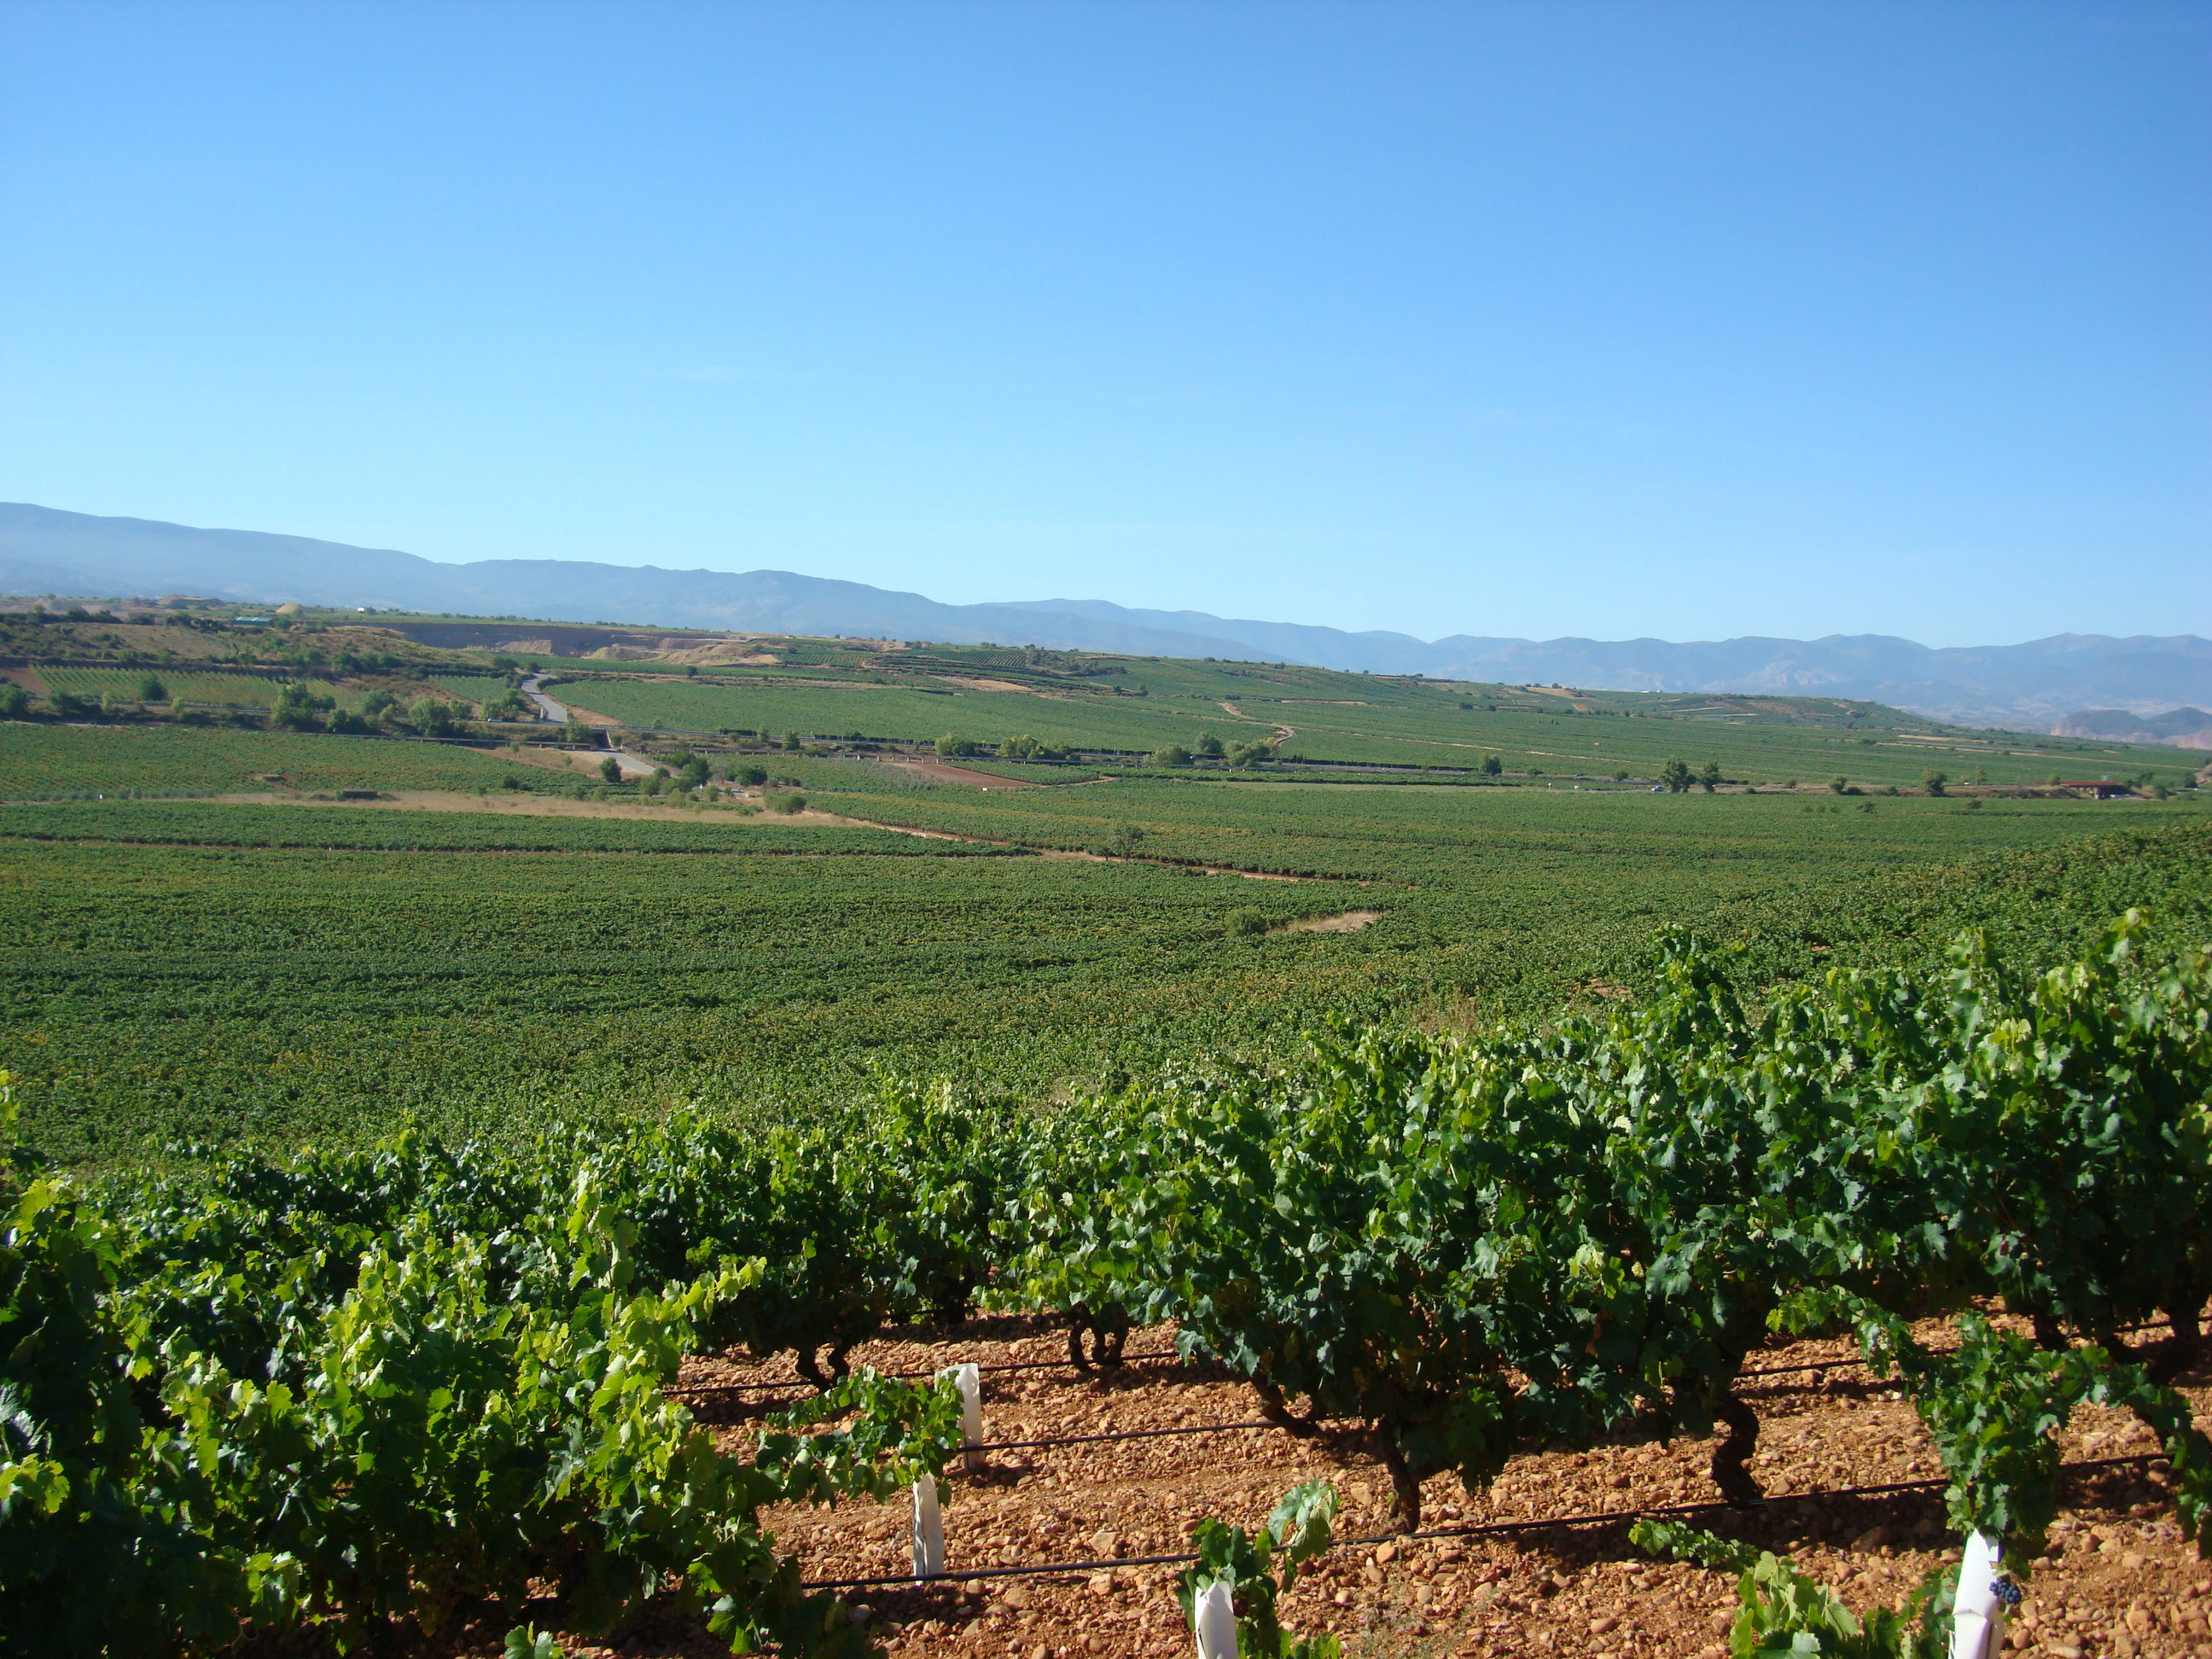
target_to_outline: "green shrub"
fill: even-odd
[[[459,711],[451,703],[426,695],[416,698],[409,707],[405,719],[418,734],[427,737],[439,737],[450,734],[458,724]]]

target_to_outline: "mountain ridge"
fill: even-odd
[[[869,635],[973,644],[987,641],[1145,655],[1297,661],[1331,668],[1495,682],[1562,684],[1614,690],[1843,696],[1879,702],[1963,724],[2050,726],[2084,709],[2148,716],[2212,702],[2212,642],[2195,635],[2058,635],[2010,646],[1929,647],[1893,635],[1831,635],[1810,641],[1755,636],[1710,641],[1532,640],[1460,634],[1425,641],[1409,635],[1121,606],[1108,600],[1053,599],[953,606],[914,593],[776,569],[733,573],[553,560],[494,560],[447,565],[403,552],[302,538],[76,514],[23,503],[0,503],[0,590],[82,596],[200,592],[256,605],[283,602],[731,630]]]

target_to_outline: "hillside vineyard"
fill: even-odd
[[[308,538],[72,514],[24,503],[0,503],[0,588],[18,592],[223,594],[266,608],[283,603],[422,616],[452,644],[520,642],[522,649],[574,653],[641,637],[599,619],[620,616],[661,632],[688,629],[698,643],[727,632],[956,641],[1024,641],[1061,651],[1183,659],[1258,659],[1376,674],[1480,682],[1511,681],[1749,695],[1814,693],[1898,705],[1945,720],[2051,729],[2053,720],[2082,711],[2140,709],[2148,702],[2212,704],[2212,642],[2194,635],[2117,638],[2070,633],[2017,645],[1932,649],[1898,637],[1868,635],[1800,640],[1750,637],[1703,642],[1415,636],[1125,607],[1094,599],[946,605],[915,594],[783,571],[684,571],[560,560],[489,560],[459,565]],[[501,616],[507,628],[460,618]]]
[[[0,1653],[337,1652],[1187,1653],[1210,1583],[1252,1652],[1945,1654],[1963,1596],[2050,1653],[2191,1653],[2203,1644],[2212,1197],[2212,830],[2186,750],[1958,726],[1844,700],[1646,696],[1017,647],[705,635],[533,654],[525,623],[179,611],[9,622],[0,716],[0,982],[8,1072],[0,1177]]]
[[[2090,1401],[2125,1407],[2159,1439],[2185,1535],[2197,1536],[2212,1486],[2212,1451],[2166,1378],[2198,1362],[2203,1300],[2207,961],[2139,963],[2132,915],[2087,960],[2020,978],[1967,937],[1942,977],[1869,971],[1746,1011],[1686,938],[1663,947],[1662,993],[1638,1009],[1462,1042],[1345,1029],[1265,1072],[1231,1069],[1084,1099],[1050,1117],[900,1085],[811,1125],[732,1132],[688,1114],[640,1129],[558,1132],[514,1154],[408,1133],[356,1155],[216,1159],[191,1180],[118,1176],[92,1194],[53,1186],[23,1152],[10,1162],[12,1314],[76,1338],[18,1369],[30,1419],[56,1425],[10,1472],[29,1511],[12,1613],[56,1643],[112,1646],[125,1631],[202,1643],[248,1623],[412,1621],[428,1632],[464,1599],[521,1600],[528,1580],[556,1581],[586,1634],[617,1627],[670,1576],[738,1650],[773,1636],[805,1651],[846,1629],[835,1601],[801,1591],[757,1528],[763,1506],[878,1495],[942,1475],[958,1443],[953,1391],[845,1371],[845,1354],[895,1319],[958,1322],[979,1304],[1067,1315],[1103,1348],[1133,1323],[1175,1322],[1178,1345],[1248,1379],[1266,1416],[1304,1434],[1349,1420],[1391,1475],[1395,1526],[1419,1528],[1425,1480],[1447,1472],[1475,1494],[1523,1448],[1728,1428],[1711,1472],[1727,1499],[1754,1502],[1757,1417],[1734,1392],[1747,1357],[1775,1329],[1843,1321],[1905,1379],[1951,1478],[1949,1522],[2037,1555],[2057,1510],[2057,1457],[2033,1450],[2039,1427]],[[686,1352],[736,1344],[763,1355],[790,1348],[823,1395],[789,1426],[859,1414],[835,1433],[767,1433],[749,1461],[728,1459],[665,1393]],[[2033,1340],[1964,1313],[1950,1346],[1924,1346],[1905,1322],[1986,1298],[2029,1320]],[[2172,1335],[2132,1352],[2121,1334],[2160,1318]]]

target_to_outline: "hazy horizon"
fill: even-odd
[[[0,495],[87,512],[314,537],[453,562],[535,556],[728,571],[782,568],[965,603],[1072,591],[1139,608],[1320,619],[1346,629],[1539,638],[1893,635],[1940,646],[2087,633],[2212,633],[2205,256],[2212,250],[2212,15],[2191,5],[1389,6],[403,5],[372,9],[25,4],[0,14],[15,94],[0,133],[10,249],[0,287]]]

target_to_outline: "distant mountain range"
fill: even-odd
[[[2081,710],[2147,717],[2212,701],[2212,641],[2191,635],[2127,637],[2066,634],[2020,645],[1934,649],[1888,635],[1832,635],[1812,641],[1750,637],[1713,642],[1535,641],[1457,635],[1441,639],[1123,607],[1102,600],[1056,599],[950,606],[915,594],[775,570],[736,574],[547,560],[497,560],[455,564],[307,538],[75,514],[26,504],[0,504],[0,592],[98,598],[197,593],[258,605],[284,602],[539,619],[975,643],[984,641],[1146,655],[1287,660],[1332,668],[1509,683],[1553,683],[1597,689],[1829,696],[1875,701],[1958,723],[2048,730]]]
[[[2194,749],[2212,750],[2212,713],[2189,706],[2148,717],[2126,710],[2092,709],[2072,714],[2058,721],[2053,730],[2057,735],[2148,744],[2161,744]]]

